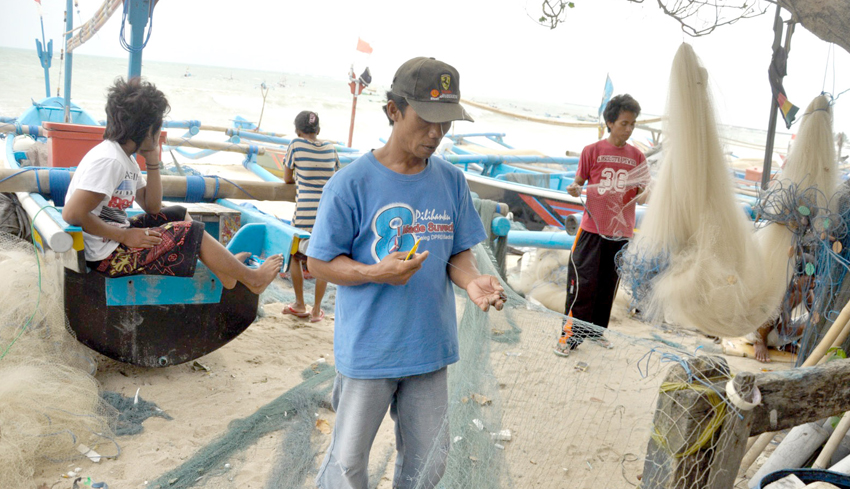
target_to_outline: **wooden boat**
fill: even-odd
[[[84,258],[82,230],[65,222],[60,215],[71,173],[68,168],[47,168],[27,172],[14,178],[4,177],[6,187],[18,185],[17,194],[31,218],[35,218],[33,233],[40,247],[64,254],[65,274],[65,309],[70,327],[79,341],[94,350],[116,360],[145,367],[162,367],[187,362],[216,350],[243,332],[257,317],[258,297],[241,284],[226,290],[208,268],[199,263],[194,277],[134,276],[113,279],[88,271]],[[204,204],[186,204],[193,218],[204,223],[208,232],[217,238],[233,252],[248,251],[257,257],[283,253],[287,269],[293,251],[308,234],[281,222],[276,218],[239,206],[220,196],[228,185],[199,177],[163,177],[164,198],[189,197]],[[61,120],[64,100],[53,97],[37,103],[14,122],[5,124],[2,130],[52,144],[67,136],[72,131],[45,131],[50,121]],[[72,117],[79,134],[103,133],[92,117],[77,107],[71,106]],[[6,164],[10,170],[24,170],[26,153],[18,150],[15,137],[8,137],[6,143]],[[274,187],[274,183],[230,182],[244,191],[247,186],[256,196]],[[283,191],[277,198],[294,198],[292,186],[277,184]],[[101,135],[88,143],[92,146],[102,140]],[[168,178],[182,180],[176,186]],[[63,163],[67,166],[76,166],[77,161]],[[57,146],[64,156],[70,153]]]
[[[504,142],[504,133],[474,133],[449,136],[454,144],[444,158],[463,169],[471,190],[483,198],[508,204],[514,220],[523,223],[529,230],[538,231],[547,226],[574,232],[583,210],[584,195],[580,198],[569,195],[565,190],[574,180],[578,164],[578,157],[552,157],[525,150],[517,150]],[[757,199],[757,192],[751,190],[752,182],[745,180],[741,173],[734,173],[741,189],[736,196],[749,216]],[[494,143],[496,148],[475,143],[482,138]],[[636,211],[638,224],[646,206],[639,205]]]

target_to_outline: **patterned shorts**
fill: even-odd
[[[204,224],[197,221],[185,221],[186,209],[181,206],[173,206],[162,209],[157,215],[141,214],[130,219],[130,226],[136,228],[150,228],[161,233],[162,243],[151,248],[129,248],[121,243],[110,256],[99,262],[87,262],[88,266],[94,270],[111,278],[140,274],[185,277],[193,277],[196,266],[204,233]]]

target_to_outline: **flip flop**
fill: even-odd
[[[282,314],[287,315],[292,315],[299,318],[306,318],[310,316],[310,313],[306,311],[302,312],[297,311],[293,309],[291,304],[285,307],[282,311]]]
[[[320,310],[320,315],[317,317],[312,317],[310,318],[310,322],[313,323],[321,322],[324,318],[325,315],[324,310]]]
[[[595,337],[587,338],[592,342],[593,342],[602,347],[610,350],[614,348],[612,343],[608,340],[606,338],[599,336],[601,337]]]

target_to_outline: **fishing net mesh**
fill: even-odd
[[[452,446],[447,454],[436,449],[427,459],[422,474],[431,473],[430,466],[448,460],[446,471],[439,481],[424,479],[412,481],[409,487],[482,488],[524,487],[625,488],[637,486],[643,473],[665,474],[663,461],[691,448],[689,459],[712,456],[723,444],[717,422],[736,411],[726,405],[723,387],[732,375],[721,359],[693,352],[700,335],[681,335],[680,343],[658,336],[642,339],[610,331],[605,333],[615,347],[609,350],[587,342],[565,359],[553,354],[564,316],[529,302],[506,286],[509,297],[505,310],[481,312],[458,290],[461,361],[449,368],[449,416],[446,426]],[[327,412],[334,373],[332,366],[317,362],[304,372],[304,382],[250,416],[230,422],[230,428],[180,466],[150,481],[149,488],[239,487],[247,452],[265,436],[276,432],[276,459],[267,465],[266,488],[310,488],[329,443],[333,417],[324,427],[319,412]],[[370,460],[370,488],[390,487],[393,476],[394,444],[390,441],[374,446]],[[480,245],[474,249],[482,273],[498,273],[492,251]],[[680,373],[673,390],[661,391],[670,365]],[[651,439],[666,456],[647,461],[646,452]],[[713,487],[708,474],[702,474],[702,484],[681,487]],[[666,403],[665,413],[653,414],[660,402]]]
[[[64,315],[62,284],[62,265],[58,258],[50,253],[36,255],[33,245],[6,234],[0,234],[0,271],[4,284],[0,289],[0,479],[5,487],[34,487],[33,474],[36,466],[43,461],[70,461],[84,458],[79,448],[81,444],[92,448],[98,446],[104,455],[117,455],[117,448],[112,442],[110,423],[115,414],[101,399],[96,382],[92,376],[95,370],[94,360],[69,332]]]

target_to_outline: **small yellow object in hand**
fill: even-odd
[[[418,247],[421,240],[422,239],[417,239],[412,248],[408,253],[404,260],[405,261],[409,260],[414,254]]]

